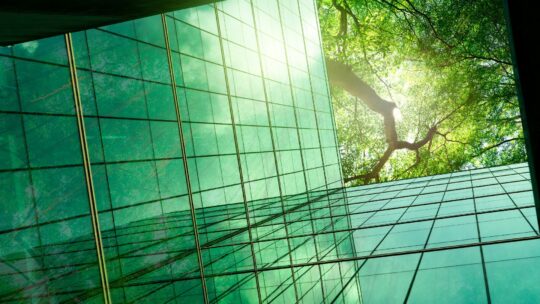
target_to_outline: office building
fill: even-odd
[[[540,300],[540,289],[534,285],[540,247],[530,181],[526,164],[476,170],[344,189],[315,5],[312,0],[228,0],[0,48],[0,199],[0,302],[157,303],[342,303],[432,302],[442,299],[449,302],[506,303],[517,298],[532,302]]]

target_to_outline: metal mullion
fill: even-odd
[[[40,223],[39,219],[39,215],[37,209],[37,204],[35,196],[35,188],[30,186],[32,204],[35,223],[36,225],[27,226],[28,228],[35,227],[37,233],[38,245],[40,249],[39,255],[40,257],[39,262],[43,275],[45,275],[45,271],[44,255],[41,234],[39,227]],[[24,168],[24,172],[28,172],[28,180],[31,186],[33,184],[33,180],[31,171],[29,170],[30,164],[29,151],[27,143],[26,129],[24,121],[24,114],[13,114],[19,115],[24,143],[25,158],[27,163],[28,168]],[[16,66],[15,59],[11,58],[16,89],[16,92],[19,109],[17,110],[22,111],[22,106],[20,92],[20,87],[17,72]],[[45,284],[46,293],[48,297],[50,293],[48,284]],[[14,239],[19,231],[25,229],[21,227],[23,229],[17,230],[11,230],[12,232],[16,232],[13,236]],[[10,53],[13,53],[13,49],[10,49]]]
[[[277,5],[278,16],[280,25],[281,35],[285,56],[285,63],[287,67],[288,85],[289,86],[292,103],[292,109],[295,119],[295,128],[297,133],[299,152],[301,160],[302,170],[304,180],[306,199],[310,202],[309,191],[309,187],[308,187],[306,171],[303,154],[301,139],[301,135],[299,130],[298,117],[296,109],[296,100],[293,89],[292,85],[291,67],[289,63],[287,46],[285,36],[282,13],[281,12],[282,9],[280,4],[280,0],[275,0]],[[325,293],[323,281],[322,271],[320,265],[318,265],[318,270],[320,278],[321,291],[323,298],[323,302],[325,302]],[[310,220],[312,232],[314,233],[316,232],[313,220],[311,208],[311,204],[312,203],[308,204],[308,209]],[[319,250],[315,234],[312,238],[314,243],[315,252],[318,260],[319,258]]]
[[[313,109],[319,144],[319,150],[321,159],[323,175],[324,179],[324,187],[328,194],[328,182],[326,174],[326,169],[323,152],[322,151],[322,145],[321,138],[319,130],[318,119],[316,108],[314,100],[314,96],[309,65],[309,60],[307,55],[307,51],[304,34],[301,9],[299,0],[297,2],[300,20],[302,38],[303,38],[304,53],[306,61],[307,68],[307,72],[309,77],[310,89],[312,99]],[[330,222],[331,228],[332,226],[332,231],[335,231],[334,222],[334,218],[330,204],[328,199],[328,207]],[[343,286],[343,280],[341,268],[340,264],[337,264],[340,278],[341,286]],[[335,244],[337,241],[334,232],[331,233]],[[336,256],[340,254],[336,246]],[[318,239],[314,238],[314,242],[316,243]],[[326,301],[326,298],[323,299]]]
[[[291,253],[293,252],[305,244],[309,241],[309,238],[305,238],[305,240],[301,243],[297,245],[294,249],[292,249]],[[305,293],[302,297],[296,300],[297,304],[305,295]],[[301,274],[299,278],[303,277],[307,272],[307,271],[302,274]],[[277,298],[277,295],[273,300],[269,302],[271,302]],[[310,287],[310,290],[313,289],[314,286],[313,285],[311,289]],[[280,294],[281,294],[285,291],[283,290]],[[293,268],[292,265],[291,268]]]
[[[415,181],[418,179],[422,179],[426,177],[417,177],[401,179],[397,181],[389,181],[373,184],[369,184],[369,186],[374,186],[369,188],[369,190],[374,190],[386,187],[391,187],[393,183],[398,182],[403,182],[410,181],[410,184],[421,183],[427,183],[426,185],[422,186],[413,187],[412,189],[434,186],[440,185],[448,183],[452,184],[457,183],[462,181],[450,181],[451,176],[444,177],[448,174],[441,174],[444,176],[439,175],[427,176],[431,178],[430,180],[425,180]],[[476,168],[474,169],[467,170],[471,176],[471,180],[482,180],[491,178],[495,178],[495,176],[482,177],[474,179],[473,171],[480,170],[486,168]],[[367,186],[357,186],[349,188],[354,192],[360,191]],[[433,185],[429,183],[443,180],[446,179],[449,181]],[[504,175],[498,176],[499,177],[514,175],[514,173],[509,173]],[[365,193],[368,194],[377,194],[385,192],[383,191],[379,192],[371,193]],[[421,193],[423,194],[438,193],[438,191],[434,192]],[[483,174],[484,173],[480,173],[476,175]],[[465,188],[470,188],[469,186]],[[457,188],[453,190],[458,190]]]
[[[233,230],[232,232],[225,236],[211,241],[206,244],[202,245],[206,248],[211,247],[215,244],[244,232],[248,229],[247,228],[243,228],[241,229]],[[283,215],[281,214],[274,214],[263,220],[253,225],[254,227],[258,227]],[[316,198],[308,201],[295,206],[289,209],[293,211],[307,206],[312,203],[315,202],[321,198],[322,197],[318,197]],[[287,214],[288,212],[284,213]]]
[[[358,225],[357,227],[344,229],[338,229],[333,232],[339,233],[377,228],[389,226],[406,224],[429,221],[431,220],[429,217],[400,222],[384,223],[362,227],[362,225]],[[498,212],[534,208],[531,204],[530,206],[505,208],[503,209],[497,209],[478,212],[478,214],[486,214]],[[436,219],[446,219],[473,215],[476,213],[472,212],[473,213],[468,213],[456,214],[439,217]],[[291,238],[314,236],[315,235],[331,233],[331,231],[324,231],[319,233],[308,233],[289,237]],[[395,209],[380,209],[385,207],[384,206],[379,209],[366,212],[354,213],[355,214],[369,213],[372,215],[362,223],[364,223],[379,211],[384,211],[393,210]],[[284,239],[286,237],[277,237],[275,238],[256,240],[254,242],[260,242],[275,241]],[[226,245],[204,245],[201,247],[213,248],[224,247],[232,245],[231,243]],[[440,204],[439,202],[422,205],[418,205],[413,207],[422,206]],[[243,245],[249,242],[240,242],[233,245]],[[408,207],[399,207],[394,210],[401,209]],[[232,232],[236,232],[238,230],[232,230],[228,229]],[[228,230],[220,230],[220,232],[226,231]],[[221,223],[219,221],[213,224]],[[282,214],[274,214],[278,216]],[[240,217],[240,214],[236,215]],[[143,227],[144,225],[137,227]]]
[[[250,3],[253,20],[253,25],[255,34],[257,49],[257,53],[259,60],[259,69],[260,67],[264,96],[266,101],[265,104],[272,147],[273,153],[279,193],[281,205],[283,223],[285,231],[285,236],[288,248],[289,264],[293,265],[292,248],[289,236],[288,226],[286,218],[284,201],[279,168],[278,159],[276,151],[276,147],[272,122],[272,117],[270,111],[269,100],[266,85],[266,80],[264,72],[263,60],[263,56],[261,52],[260,38],[259,37],[254,5],[252,0],[250,0]],[[299,302],[296,279],[296,275],[293,268],[291,267],[291,271],[292,283],[296,302]]]
[[[392,223],[376,225],[365,228],[355,228],[338,230],[335,232],[349,232],[353,233],[358,230],[360,230],[376,228],[406,224],[421,222],[429,221],[433,220],[431,218],[416,220],[398,223]],[[215,248],[235,246],[240,246],[249,244],[249,242],[240,242],[235,244],[215,245],[210,245],[208,246],[204,245],[201,247],[208,248]],[[297,238],[307,238],[312,237],[318,235],[317,233],[310,233],[312,234],[307,234],[291,236],[290,239]],[[276,241],[283,240],[283,236],[282,238],[276,238],[258,241],[254,241],[254,243],[260,243]],[[442,219],[459,217],[471,215],[475,214],[467,214],[465,215],[459,215],[437,218],[438,219]],[[503,210],[499,210],[487,211],[479,214],[498,212],[501,211],[510,211],[505,209]],[[376,211],[369,217],[363,222],[366,222],[378,212]],[[330,232],[323,232],[319,234],[332,233]],[[529,208],[534,208],[534,206],[530,206]],[[517,210],[513,208],[509,210]],[[402,213],[405,214],[405,212]]]
[[[38,112],[19,110],[8,110],[0,109],[0,113],[3,114],[13,114],[41,116],[63,117],[74,117],[75,115],[76,114],[56,113],[52,113]],[[18,87],[19,86],[17,78],[15,78],[16,87]],[[65,68],[69,68],[66,66],[62,65],[58,65],[58,67]],[[13,76],[18,77],[16,71],[15,69],[14,74],[15,75]],[[9,170],[3,170],[6,171],[14,170],[16,169],[11,169]],[[13,66],[16,66],[15,62],[13,62]],[[20,94],[18,91],[17,93],[18,97]],[[46,63],[42,63],[40,64],[44,64]]]
[[[169,37],[167,22],[165,14],[161,14],[162,23],[164,34],[167,56],[169,72],[171,79],[171,84],[175,109],[179,132],[180,141],[186,186],[188,193],[188,200],[190,208],[190,212],[192,223],[195,244],[199,270],[204,303],[208,304],[209,302],[203,263],[199,237],[198,233],[198,229],[192,190],[188,167],[187,155],[186,151],[185,140],[183,132],[181,115],[177,93],[176,83],[172,58]]]
[[[115,239],[115,245],[116,243],[117,235],[116,222],[114,214],[112,207],[112,198],[110,189],[108,167],[106,162],[104,153],[103,148],[101,152],[103,159],[103,164],[107,186],[107,192],[109,200],[111,203],[111,216],[114,236],[110,237]],[[88,41],[88,36],[86,32],[84,32],[84,40],[87,52],[87,56],[89,68],[88,71],[92,80],[92,92],[94,100],[97,101],[96,90],[94,80],[94,71],[92,66],[91,53]],[[96,102],[96,112],[95,119],[96,117],[99,133],[99,138],[101,147],[104,147],[103,137],[101,123],[101,118],[99,114],[99,109]],[[121,277],[124,275],[123,272],[122,267],[117,268]],[[123,300],[127,302],[125,292],[122,288]],[[118,247],[116,244],[116,254],[119,255]],[[110,238],[108,237],[102,238],[102,241]],[[95,161],[92,165],[99,165]],[[108,247],[104,245],[104,250]],[[106,212],[109,210],[101,210]],[[91,117],[88,114],[87,117]],[[107,259],[106,255],[104,259]],[[100,211],[98,208],[98,213]]]
[[[149,45],[154,45],[137,39],[131,38],[136,43],[137,55],[138,62],[140,69],[140,77],[144,94],[144,98],[147,122],[150,138],[152,157],[150,161],[153,165],[153,170],[155,174],[155,179],[157,187],[158,193],[158,198],[161,214],[159,221],[161,225],[163,224],[165,212],[163,206],[163,198],[161,192],[161,187],[159,177],[158,168],[155,151],[154,139],[154,135],[152,131],[152,126],[151,122],[154,120],[150,118],[147,94],[146,81],[143,75],[142,66],[141,53],[139,45],[141,43]],[[165,243],[166,248],[171,251],[169,244],[170,239],[168,240],[164,240],[158,243]],[[172,267],[169,266],[167,270],[172,279],[173,276]],[[133,30],[137,38],[137,28],[133,25]],[[167,286],[171,284],[167,284],[159,288],[158,290]],[[168,37],[168,32],[163,34]],[[171,78],[171,82],[174,82],[174,78]],[[175,293],[175,289],[173,285],[173,293]],[[168,66],[170,72],[172,67]],[[163,28],[164,32],[166,29],[164,26]],[[163,48],[160,45],[159,48]],[[164,47],[167,48],[167,45]]]
[[[168,282],[163,282],[161,286],[153,287],[155,288],[151,290],[141,295],[140,295],[128,302],[127,301],[124,303],[130,303],[130,304],[139,302],[140,301],[141,301],[147,297],[150,296],[172,284],[174,284],[174,281],[170,281]],[[174,292],[174,285],[173,287],[173,294]]]
[[[245,277],[239,280],[238,280],[224,292],[218,295],[213,303],[219,303],[221,299],[225,298],[228,295],[232,293],[242,286],[245,283],[251,279],[249,276],[245,276]],[[253,273],[253,274],[256,278],[257,274],[252,270],[245,274],[248,274]]]
[[[89,204],[90,214],[93,230],[94,239],[96,244],[96,251],[103,296],[105,304],[111,303],[111,299],[108,280],[108,276],[106,266],[106,259],[104,254],[99,221],[97,205],[92,175],[90,158],[86,132],[84,122],[84,117],[82,104],[80,96],[80,90],[78,82],[75,58],[71,33],[68,33],[64,35],[65,40],[71,81],[75,108],[77,120],[77,124],[84,170]]]
[[[484,281],[484,286],[488,303],[491,303],[491,298],[487,273],[484,254],[483,250],[483,246],[479,246],[481,261],[482,269]],[[477,207],[476,199],[474,191],[474,187],[473,190],[473,203],[475,215],[475,219],[478,237],[478,240],[481,244],[482,240],[479,221]],[[500,184],[497,178],[495,176],[495,179],[500,187],[506,192],[506,191]],[[472,180],[471,183],[472,185]]]
[[[375,225],[372,227],[362,228],[358,227],[356,228],[342,229],[336,231],[338,232],[353,232],[357,230],[361,230],[365,229],[396,225],[398,223],[390,223],[388,224]],[[291,236],[288,238],[301,238],[305,237],[307,238],[312,237],[312,238],[318,235],[332,233],[332,231],[322,231],[324,232],[316,233],[316,232],[299,235]],[[370,219],[372,217],[379,211],[385,211],[383,205],[379,210],[375,210],[368,213],[372,213],[371,214],[364,222],[364,223]],[[283,237],[277,237],[279,238],[275,238],[264,240],[258,241],[256,242],[261,242],[276,241],[284,239]],[[243,243],[239,243],[236,245],[245,244]],[[399,207],[402,208],[409,208],[407,207]],[[425,221],[425,219],[423,220],[417,220],[420,221]],[[406,209],[403,213],[403,215],[406,211]],[[218,247],[223,247],[221,246],[215,246]],[[385,205],[389,203],[388,201]],[[409,222],[403,222],[405,223],[403,224],[407,223]],[[414,222],[418,222],[416,221],[411,221]]]
[[[510,239],[504,239],[491,241],[479,242],[468,244],[453,245],[442,247],[438,247],[395,252],[364,255],[323,261],[298,263],[293,265],[294,268],[299,268],[327,264],[364,260],[398,256],[415,254],[441,251],[491,245],[511,243],[534,240],[539,240],[540,236],[536,236],[521,237]],[[208,278],[225,276],[246,274],[253,273],[253,270],[244,270],[240,271],[230,271],[207,275]],[[289,264],[284,266],[277,266],[260,268],[259,271],[262,272],[267,271],[282,270],[290,268]],[[180,279],[176,281],[181,281],[185,279]],[[193,277],[188,279],[194,279]]]
[[[129,38],[134,41],[135,41],[136,45],[137,53],[137,60],[139,65],[140,77],[140,81],[142,82],[142,86],[144,95],[144,101],[146,113],[146,119],[144,119],[147,123],[148,128],[150,137],[150,141],[152,146],[151,153],[152,151],[152,158],[146,162],[154,163],[153,170],[155,174],[155,179],[157,187],[159,200],[158,198],[155,202],[159,201],[161,213],[162,217],[164,214],[163,205],[162,201],[160,185],[157,168],[154,143],[153,139],[153,135],[150,116],[148,109],[148,104],[146,88],[145,82],[147,81],[143,79],[142,63],[139,44],[142,42],[134,38]],[[133,31],[137,37],[137,32],[136,28],[133,23]]]
[[[345,285],[344,287],[342,282],[342,288],[340,292],[335,297],[333,301],[331,302],[333,303],[337,300],[341,292],[342,294],[345,289],[346,289],[348,284],[352,281],[355,276],[356,278],[356,274],[359,270],[355,271],[351,276],[351,277]],[[336,248],[344,241],[353,235],[352,231],[348,236],[346,236],[338,242],[336,241],[335,249]],[[381,244],[385,237],[389,234],[391,229],[389,229],[389,230],[372,252],[374,252],[379,245]],[[354,259],[356,260],[351,261],[355,263],[355,269],[360,269],[357,267],[362,267],[357,264],[358,260]],[[333,262],[335,265],[336,263],[338,267],[341,267],[341,262],[337,261],[338,262]],[[325,254],[325,256],[329,254],[331,252],[330,251]],[[360,291],[359,295],[361,296],[361,292]],[[341,280],[343,279],[341,275]]]
[[[364,265],[366,264],[369,259],[370,258],[364,258],[366,259],[362,259],[361,263],[357,268],[357,269],[351,277],[345,284],[342,288],[341,290],[334,298],[331,302],[332,304],[336,302],[343,292],[353,280],[359,273]],[[386,238],[388,236],[395,226],[392,226],[385,234],[371,252],[370,255],[373,254]],[[361,260],[359,259],[353,259],[355,262]],[[360,281],[359,278],[358,281]]]
[[[406,296],[404,300],[404,303],[408,302],[412,289],[422,261],[423,260],[424,252],[422,252],[417,263],[415,270],[407,291]],[[423,247],[424,251],[426,249],[436,221],[437,221],[438,214],[441,208],[442,204],[442,202],[441,201],[435,215],[432,220],[433,220],[430,229]],[[445,188],[444,193],[446,193],[448,186],[451,183],[448,181]],[[474,195],[474,190],[473,192],[473,197]],[[472,186],[472,181],[471,184]]]
[[[327,84],[326,89],[330,106],[330,115],[332,119],[332,125],[334,128],[334,141],[336,144],[337,155],[339,170],[339,174],[341,177],[341,186],[345,188],[345,184],[343,181],[343,173],[341,163],[341,156],[339,152],[339,144],[338,140],[337,133],[336,121],[334,113],[334,108],[332,102],[332,96],[330,92],[330,86],[328,85]],[[322,46],[321,25],[320,27],[319,18],[317,3],[313,0],[312,1],[313,5],[313,9],[315,13],[315,20],[317,28],[317,35],[319,38],[320,52],[324,57],[324,50]],[[322,63],[325,73],[326,71],[326,62],[323,57]],[[325,74],[325,79],[328,84],[328,75]]]
[[[303,245],[307,243],[310,240],[308,239],[310,238],[306,237],[304,242],[303,242],[297,246],[297,247],[293,249],[293,251],[299,248]],[[300,277],[303,277],[309,271],[307,271],[300,275]],[[297,302],[301,300],[305,297],[306,294],[304,294]],[[317,284],[315,284],[308,290],[312,290]],[[262,271],[266,271],[268,270],[264,270]],[[314,262],[317,263],[317,261]],[[325,255],[326,256],[328,253]]]
[[[505,188],[501,186],[505,192],[505,193],[509,198],[520,213],[529,225],[533,231],[534,232],[538,235],[539,234],[537,230],[529,220],[524,214],[522,211],[522,209],[517,204],[514,199],[513,199]],[[513,191],[512,193],[514,193]]]
[[[234,141],[240,181],[241,186],[246,218],[247,229],[250,245],[253,267],[253,271],[257,290],[258,302],[262,304],[262,301],[258,271],[257,261],[252,240],[252,236],[250,214],[248,206],[245,186],[245,182],[242,170],[242,162],[240,154],[237,131],[237,127],[235,123],[234,112],[232,102],[232,98],[230,94],[230,81],[228,75],[228,67],[226,63],[225,53],[223,40],[224,40],[221,29],[219,14],[220,14],[216,4],[213,4],[217,29],[222,62],[228,102]]]
[[[353,280],[359,273],[364,265],[366,264],[370,257],[363,259],[361,265],[357,266],[357,270],[355,272],[347,282],[342,288],[340,292],[334,298],[331,303],[335,303],[343,292]],[[385,234],[370,253],[369,255],[373,255],[377,250],[379,246],[380,246],[395,227],[395,223]],[[405,210],[396,221],[397,224],[406,213],[409,208],[413,205],[414,201],[407,206]],[[384,206],[378,211],[374,212],[369,218],[364,221],[364,223],[366,222],[378,212],[382,210]],[[356,262],[361,259],[351,259]],[[360,279],[358,276],[358,281],[360,284]],[[355,234],[352,230],[351,235]],[[360,298],[363,295],[360,293]],[[385,205],[391,201],[389,200]],[[390,253],[389,256],[393,256]],[[355,254],[356,256],[356,251]]]
[[[67,64],[59,63],[48,61],[46,61],[34,58],[27,57],[23,57],[12,54],[0,54],[0,57],[15,59],[23,61],[29,61],[34,63],[38,63],[56,66],[57,67],[67,67]],[[12,46],[7,46],[8,49],[12,48]]]

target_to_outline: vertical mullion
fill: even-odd
[[[267,91],[263,63],[263,59],[257,25],[253,0],[250,0],[251,12],[252,12],[253,22],[259,60],[259,64],[263,86],[263,90],[268,121],[268,126],[270,131],[270,135],[273,153],[278,186],[279,196],[280,198],[283,222],[285,232],[285,236],[287,243],[290,268],[296,303],[299,301],[295,272],[294,273],[291,245],[289,236],[288,225],[286,218],[286,212],[284,202],[283,193],[276,151],[272,121],[272,118],[270,112],[268,93]]]
[[[254,247],[251,228],[250,214],[247,199],[241,159],[235,120],[230,89],[230,85],[228,77],[228,70],[226,62],[223,39],[219,17],[219,11],[215,3],[211,5],[215,8],[214,9],[217,27],[219,43],[224,73],[229,110],[231,118],[231,123],[233,132],[233,136],[237,162],[242,193],[242,197],[244,205],[247,228],[252,260],[254,274],[258,298],[258,302],[262,303],[259,278],[258,275],[258,267]]]
[[[486,268],[484,255],[483,250],[483,246],[479,245],[480,254],[481,258],[482,270],[483,273],[485,290],[488,303],[491,303],[491,299],[488,280],[487,276],[487,272]],[[481,244],[482,240],[479,223],[477,206],[476,199],[474,192],[474,187],[472,183],[472,176],[471,178],[471,185],[473,196],[473,203],[475,216],[476,228],[477,226],[478,242]],[[499,185],[500,187],[500,184],[497,178],[495,176],[495,179]],[[490,169],[490,174],[494,175],[493,174]],[[517,210],[520,211],[520,209]]]
[[[302,173],[304,178],[304,183],[305,187],[306,199],[309,203],[309,192],[305,167],[303,153],[300,130],[299,129],[298,118],[296,109],[296,105],[293,87],[291,72],[291,67],[289,63],[287,47],[286,43],[284,25],[283,18],[281,10],[280,0],[276,0],[280,22],[281,37],[283,44],[285,56],[285,61],[287,68],[288,79],[292,103],[293,112],[295,119],[295,127],[297,134],[299,151],[300,155],[302,169]],[[319,250],[317,242],[315,226],[313,222],[314,221],[311,206],[312,202],[307,204],[309,215],[312,232],[314,234],[313,239],[316,258],[319,262]],[[317,265],[319,273],[322,297],[325,303],[325,295],[322,272],[321,265],[319,264]]]
[[[92,95],[95,101],[97,100],[95,83],[94,78],[94,70],[91,58],[92,54],[89,45],[88,38],[88,34],[86,31],[83,36],[85,37],[84,41],[87,52],[87,57],[89,68],[89,72],[91,76],[92,81]],[[104,163],[103,165],[107,187],[107,196],[110,202],[114,201],[113,200],[111,194],[110,184],[109,179],[109,170],[105,158],[103,149],[100,154],[102,155]],[[118,233],[116,228],[115,217],[114,212],[111,212],[112,228],[114,235],[115,243],[114,241],[115,251],[115,255],[120,255],[120,251],[118,243]],[[102,124],[100,116],[100,111],[96,104],[96,116],[97,124],[99,132],[99,138],[101,147],[104,147],[102,127]],[[125,302],[127,302],[125,288],[122,288],[122,297]],[[124,276],[122,267],[118,267],[119,278]]]
[[[312,99],[313,110],[315,119],[315,124],[317,131],[317,136],[319,143],[319,150],[321,159],[324,182],[326,193],[328,193],[328,181],[326,173],[326,166],[325,166],[323,150],[320,132],[318,120],[317,111],[314,98],[314,93],[312,80],[312,76],[310,68],[309,60],[306,43],[306,39],[304,29],[304,22],[302,18],[302,9],[299,0],[297,3],[299,14],[301,32],[303,40],[302,43],[304,51],[304,56],[305,56],[311,95]],[[335,231],[334,218],[331,205],[329,200],[327,200],[328,204],[328,210],[330,218],[330,223],[333,231]],[[340,264],[337,264],[340,278],[341,285],[343,289],[343,278]],[[332,232],[333,242],[337,245],[336,237],[334,232]],[[336,255],[338,258],[339,252],[338,247],[336,246]]]
[[[411,281],[408,288],[405,299],[404,298],[404,303],[407,303],[411,293],[417,275],[424,255],[426,253],[422,252],[419,259],[414,273]],[[438,208],[436,213],[433,219],[433,222],[423,247],[424,251],[426,249],[436,221],[438,216],[438,214],[444,201],[442,201],[441,201]],[[446,184],[444,192],[446,194],[448,187],[450,183],[451,176],[450,176]],[[444,196],[443,195],[443,200],[444,200]]]
[[[398,224],[401,219],[406,213],[410,207],[414,204],[414,200],[405,209],[398,219],[395,222],[385,234],[369,254],[369,255],[373,255],[381,244],[383,243],[386,238]],[[342,289],[335,297],[331,302],[332,304],[337,302],[340,296],[347,287],[353,280],[354,277],[358,275],[358,280],[360,280],[359,272],[361,271],[362,267],[366,264],[369,258],[362,261],[360,266],[356,266],[357,269],[351,278],[347,281],[345,285]],[[399,195],[399,191],[393,198],[388,200],[388,202],[377,210],[372,213],[367,219],[365,219],[363,223],[365,223],[370,220],[374,215],[380,211],[385,211],[384,207],[389,204],[392,199]],[[355,230],[351,231],[351,236],[354,234]],[[359,302],[363,303],[362,297]],[[356,262],[359,260],[355,259],[354,261]],[[361,297],[361,292],[360,295]]]
[[[333,131],[334,137],[334,141],[336,145],[336,151],[339,168],[341,179],[341,186],[344,187],[344,183],[342,174],[343,174],[342,170],[341,157],[339,153],[338,139],[337,134],[337,130],[334,112],[333,110],[333,106],[331,98],[330,89],[328,82],[327,77],[325,77],[327,86],[326,85],[327,91],[328,99],[330,106],[330,112],[332,120]],[[317,32],[319,39],[320,51],[323,56],[324,54],[324,50],[322,46],[322,39],[319,20],[318,11],[317,6],[315,0],[312,0],[314,8],[315,13],[315,17],[317,28]],[[326,62],[323,57],[322,64],[324,69],[325,75],[327,70],[326,66]]]
[[[26,127],[24,119],[24,114],[20,114],[20,120],[25,149],[25,159],[27,163],[28,169],[28,180],[30,185],[34,185],[32,173],[30,166],[30,156],[29,152],[27,134]],[[16,63],[14,58],[11,58],[14,75],[16,89],[16,93],[18,102],[18,111],[22,113],[22,102],[20,90],[20,86],[17,73]],[[39,253],[40,254],[39,265],[41,269],[42,274],[45,275],[45,255],[43,251],[44,246],[43,245],[40,229],[38,227],[36,231],[38,243],[39,248],[41,249]],[[36,192],[34,187],[30,187],[32,201],[33,215],[36,225],[39,225],[39,213],[37,207]],[[50,295],[49,285],[45,283],[45,289],[48,298]],[[11,48],[10,53],[13,57],[13,48]]]
[[[81,147],[81,151],[85,176],[88,199],[94,238],[96,245],[96,251],[104,300],[106,304],[111,303],[111,300],[106,267],[106,263],[100,229],[98,216],[98,212],[94,189],[89,152],[85,127],[84,122],[84,118],[77,75],[75,58],[71,33],[67,33],[65,36],[66,47],[72,88],[75,108],[77,121],[78,133]]]
[[[165,218],[165,214],[163,206],[163,199],[162,195],[160,182],[158,168],[158,163],[156,160],[156,156],[154,140],[154,133],[153,133],[149,109],[148,100],[147,85],[145,81],[142,81],[143,95],[146,113],[146,120],[150,136],[151,147],[152,157],[151,163],[153,164],[153,169],[158,192],[160,210],[161,214],[160,222],[163,223]],[[141,80],[144,80],[143,73],[141,54],[140,42],[137,40],[136,44],[137,54],[137,59],[139,67],[142,67],[138,70],[140,71],[139,76]],[[172,281],[166,284],[165,284],[153,291],[154,292],[163,288],[169,285],[173,285],[172,289],[175,294],[174,281]],[[138,40],[139,39],[135,23],[133,23],[133,30]],[[172,267],[168,267],[168,272],[171,276],[171,280],[173,277],[173,272]],[[170,246],[167,242],[166,247],[170,251]],[[171,78],[174,85],[174,79]],[[162,29],[165,31],[165,28]],[[163,34],[167,35],[168,38],[168,34]]]
[[[510,195],[507,190],[503,187],[501,186],[503,189],[505,193],[512,202],[516,208],[520,213],[525,220],[531,228],[534,233],[538,235],[539,234],[537,230],[534,226],[525,215],[523,212],[522,208],[519,207],[515,201]],[[499,185],[501,184],[496,176],[496,179]]]
[[[342,188],[343,196],[342,200],[346,208],[346,213],[347,211],[346,217],[348,224],[348,229],[353,229],[353,225],[351,217],[350,207],[348,203],[348,193],[346,188]],[[349,232],[349,236],[351,244],[351,248],[354,254],[356,254],[356,245],[354,239],[354,230]],[[358,292],[359,299],[358,299],[360,303],[363,303],[361,288],[360,282],[358,276],[358,282],[356,287]],[[342,288],[342,290],[345,290],[347,286],[353,279],[357,275],[358,271],[355,270],[354,274],[352,275],[350,280]],[[359,265],[357,260],[354,260],[353,262],[355,269],[359,269],[360,265]],[[341,170],[341,164],[339,168]]]
[[[191,186],[191,182],[189,174],[188,165],[185,142],[182,125],[182,122],[177,93],[173,62],[171,53],[168,29],[165,14],[161,14],[166,48],[169,72],[171,79],[171,84],[175,109],[176,118],[178,125],[182,158],[187,191],[188,191],[188,200],[189,204],[196,249],[198,264],[200,272],[200,277],[204,303],[209,303],[206,283],[204,273],[204,266],[202,258],[202,254],[198,232],[198,228],[196,219],[195,208],[193,200],[193,195]]]

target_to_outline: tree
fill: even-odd
[[[331,84],[344,174],[347,183],[358,184],[450,172],[467,168],[499,165],[525,161],[526,157],[506,27],[501,1],[489,0],[319,0],[318,5],[329,80]]]

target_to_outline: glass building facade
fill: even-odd
[[[65,35],[0,48],[0,303],[294,303],[430,303],[435,302],[508,303],[518,299],[531,304],[540,301],[539,273],[530,270],[539,265],[540,243],[527,164],[475,170],[344,189],[315,6],[311,0],[229,0],[212,4]]]
[[[294,230],[314,233],[332,222],[327,219],[306,227],[287,227],[285,211],[316,208],[305,203],[342,184],[333,120],[314,3],[310,1],[251,1],[237,0],[202,6],[65,35],[0,48],[0,140],[2,145],[0,169],[2,206],[0,213],[1,266],[0,271],[0,302],[39,301],[129,302],[140,301],[228,301],[316,296],[311,286],[321,279],[321,267],[305,269],[293,279],[299,282],[291,288],[292,268],[259,274],[258,268],[309,260],[301,252],[322,256],[325,251],[310,238],[297,243],[267,240],[286,237]],[[328,200],[319,200],[320,214],[331,213]]]

